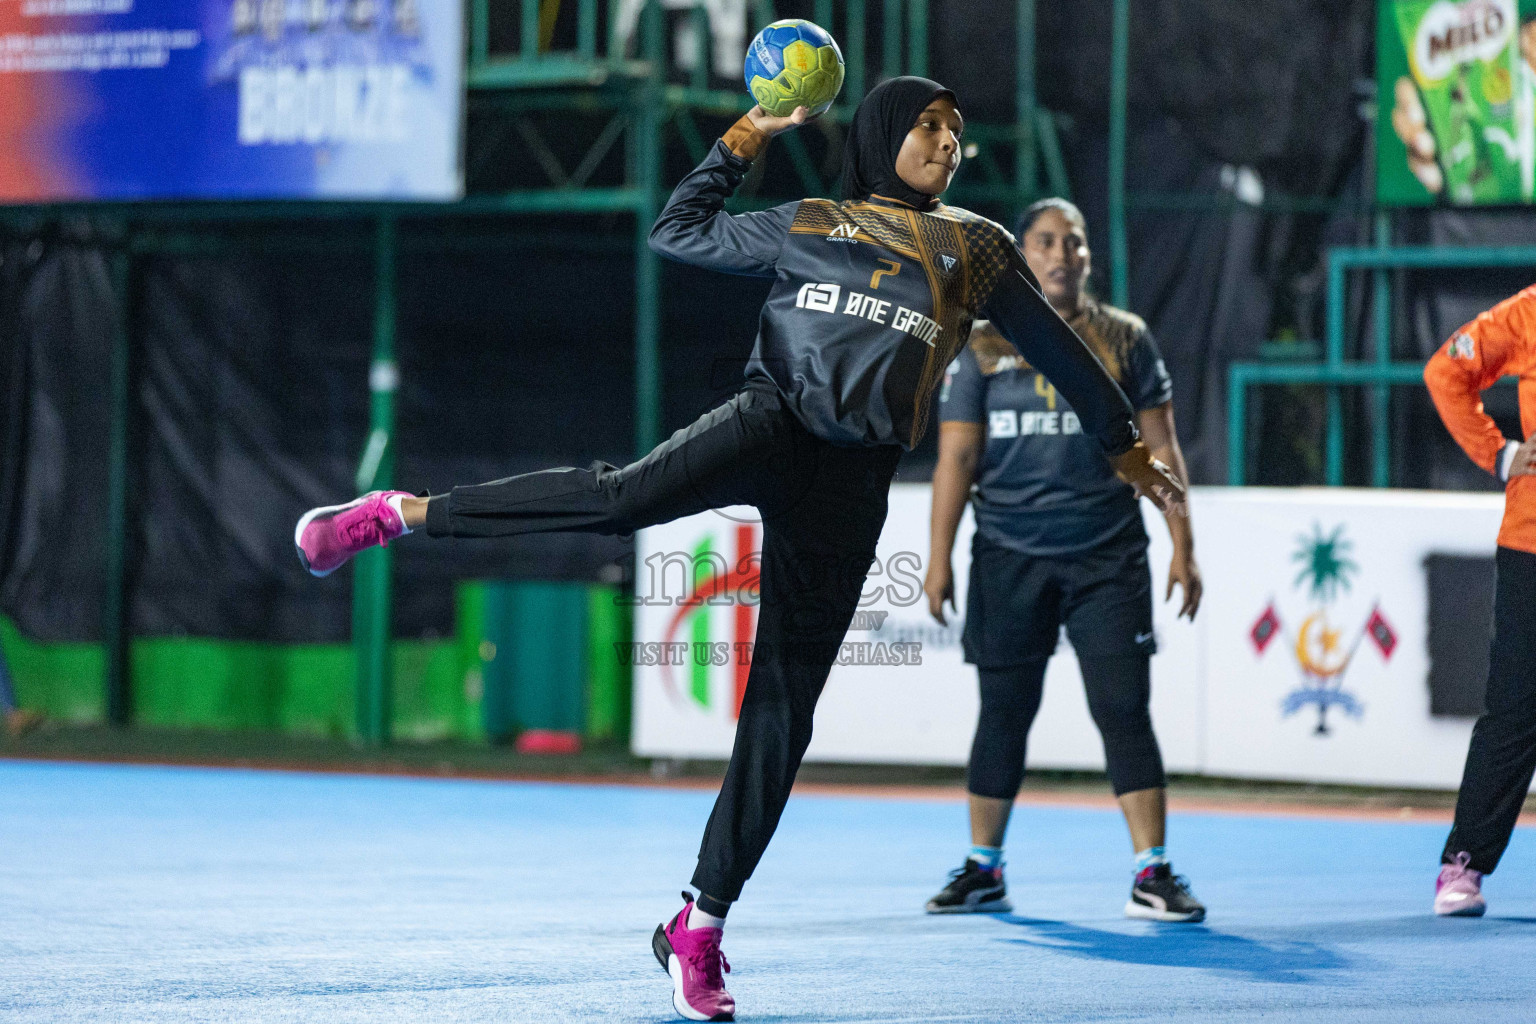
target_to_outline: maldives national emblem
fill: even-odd
[[[1343,687],[1346,675],[1363,640],[1369,639],[1385,661],[1390,658],[1398,643],[1397,635],[1376,603],[1360,629],[1348,638],[1338,623],[1337,599],[1351,588],[1351,577],[1359,568],[1349,555],[1352,546],[1341,525],[1325,535],[1320,524],[1314,524],[1312,534],[1297,536],[1298,547],[1291,559],[1301,565],[1293,586],[1307,592],[1308,609],[1294,636],[1285,628],[1272,598],[1248,634],[1257,654],[1262,656],[1273,641],[1279,638],[1293,654],[1302,677],[1302,686],[1286,695],[1281,704],[1283,717],[1288,717],[1306,707],[1316,707],[1318,717],[1315,735],[1329,735],[1328,710],[1334,706],[1353,719],[1362,717],[1365,709],[1355,694]]]

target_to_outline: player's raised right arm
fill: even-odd
[[[805,121],[804,108],[798,108],[794,117],[770,118],[754,108],[717,141],[701,164],[680,182],[652,229],[649,241],[655,251],[677,261],[727,273],[771,278],[783,243],[799,203],[790,203],[770,210],[733,216],[724,212],[724,206],[773,135]]]

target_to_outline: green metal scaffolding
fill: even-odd
[[[1386,487],[1390,485],[1390,387],[1422,385],[1423,363],[1391,360],[1391,270],[1513,268],[1536,268],[1536,246],[1447,248],[1430,246],[1392,246],[1380,244],[1367,248],[1338,247],[1328,253],[1325,358],[1321,363],[1233,363],[1229,370],[1228,484],[1236,486],[1245,484],[1248,438],[1248,390],[1257,385],[1296,384],[1320,385],[1327,388],[1324,449],[1325,479],[1328,486],[1341,486],[1344,481],[1344,430],[1341,388],[1350,387],[1370,388],[1371,486]],[[1372,272],[1373,348],[1369,361],[1346,361],[1347,278],[1351,270]],[[1383,215],[1378,215],[1378,242],[1388,241]]]

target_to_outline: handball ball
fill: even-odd
[[[807,107],[812,116],[825,112],[836,98],[843,84],[845,69],[841,52],[830,34],[810,21],[798,19],[775,21],[763,29],[748,47],[745,63],[745,81],[752,96],[765,111],[774,116],[790,116],[798,105]]]

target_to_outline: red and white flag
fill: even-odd
[[[1281,630],[1281,622],[1271,602],[1250,630],[1250,638],[1258,654],[1262,655],[1268,645]]]
[[[1398,639],[1396,633],[1381,613],[1379,607],[1374,609],[1366,625],[1366,632],[1378,648],[1384,659],[1390,659],[1398,643]]]

